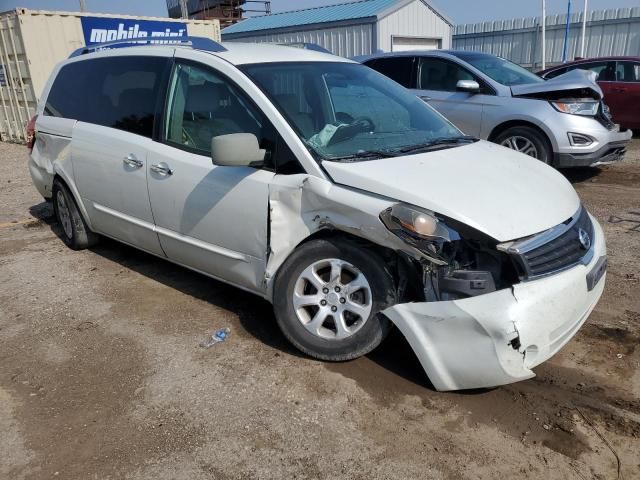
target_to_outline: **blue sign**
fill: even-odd
[[[86,46],[113,41],[153,37],[182,37],[187,36],[187,24],[183,22],[172,22],[148,20],[96,17],[81,17],[81,22]]]

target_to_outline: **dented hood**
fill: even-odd
[[[324,161],[323,166],[336,183],[367,191],[421,207],[462,222],[484,233],[501,242],[520,238],[540,232],[563,222],[573,215],[579,208],[579,198],[570,183],[556,170],[532,158],[486,141],[479,141],[472,144],[431,152],[406,156],[348,163]]]
[[[513,96],[532,96],[530,95],[558,92],[569,92],[583,90],[589,90],[591,94],[595,99],[599,100],[603,98],[603,93],[601,89],[595,81],[596,76],[594,72],[579,69],[575,69],[546,81],[545,82],[516,85],[511,86],[511,91]]]

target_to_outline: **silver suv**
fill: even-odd
[[[602,101],[602,91],[589,75],[581,71],[573,71],[549,80],[545,80],[517,65],[497,56],[479,52],[439,50],[390,53],[358,58],[363,63],[410,89],[445,116],[465,133],[486,139],[521,152],[558,167],[594,166],[621,161],[633,132],[622,129],[610,119],[607,108]]]

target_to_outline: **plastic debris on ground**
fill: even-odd
[[[200,346],[204,348],[209,348],[214,345],[218,343],[224,342],[230,334],[230,328],[226,327],[216,331],[206,340],[200,343]]]

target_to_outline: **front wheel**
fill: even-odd
[[[537,159],[548,164],[552,164],[553,152],[548,140],[545,135],[533,128],[525,126],[516,126],[508,129],[498,135],[493,141],[498,144],[514,150]]]
[[[283,333],[296,348],[314,358],[331,361],[344,361],[364,355],[378,346],[390,331],[391,322],[379,312],[395,303],[395,290],[392,276],[379,256],[366,248],[361,248],[349,241],[338,239],[312,240],[297,249],[282,266],[276,278],[274,288],[274,309],[277,322]]]

